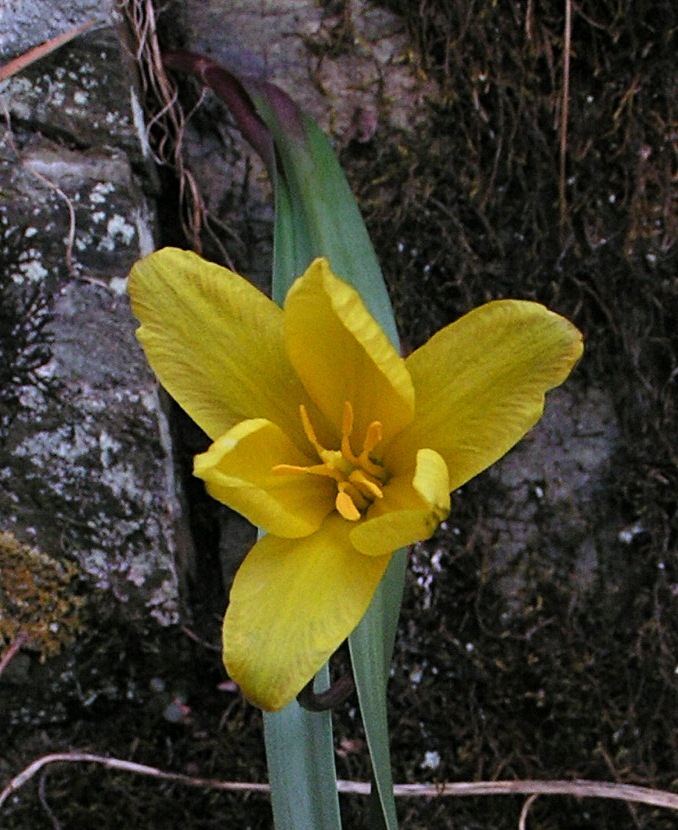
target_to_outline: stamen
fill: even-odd
[[[368,427],[361,455],[368,456],[382,439],[383,434],[382,423],[379,421],[373,421]]]
[[[341,451],[344,457],[348,459],[352,465],[358,464],[358,459],[354,454],[349,440],[353,430],[354,418],[353,408],[349,401],[345,401],[342,416],[342,428]]]
[[[366,497],[354,484],[348,481],[343,481],[338,484],[338,490],[343,493],[346,493],[357,508],[361,512],[369,506],[371,500]]]
[[[342,414],[342,436],[350,436],[353,430],[354,418],[353,408],[349,401],[345,401]]]
[[[337,483],[336,510],[345,520],[358,521],[364,512],[374,500],[383,498],[383,486],[387,479],[387,474],[383,466],[372,459],[370,455],[383,438],[382,422],[374,421],[368,426],[364,442],[359,455],[355,454],[349,441],[354,427],[354,412],[350,401],[345,401],[342,413],[341,430],[341,450],[326,449],[319,442],[310,420],[306,407],[302,404],[299,409],[305,435],[322,463],[305,466],[284,463],[273,466],[272,472],[283,475],[297,475],[308,474],[329,477]]]
[[[278,464],[273,467],[271,471],[278,474],[309,474],[328,477],[332,478],[338,482],[342,482],[346,479],[340,470],[330,467],[325,464],[305,466],[301,466],[284,464]]]
[[[276,474],[306,474],[310,468],[304,466],[300,466],[287,464],[278,464],[273,467],[271,471]]]
[[[349,476],[349,481],[353,483],[359,490],[365,494],[367,498],[383,498],[383,491],[375,482],[371,480],[363,470],[355,469]]]
[[[337,510],[342,517],[350,521],[358,521],[362,515],[347,492],[340,490],[337,494],[335,501],[335,505]]]
[[[300,414],[304,431],[306,436],[316,451],[319,457],[322,458],[322,453],[326,451],[318,441],[308,415],[306,408],[304,404],[300,404]]]

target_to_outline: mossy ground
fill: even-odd
[[[580,593],[568,561],[535,562],[509,617],[499,574],[486,568],[487,538],[482,518],[489,485],[482,477],[455,497],[453,523],[413,551],[390,688],[394,775],[399,782],[517,778],[591,778],[674,789],[678,770],[678,480],[676,396],[678,354],[677,51],[678,14],[672,2],[591,2],[574,8],[564,187],[560,167],[565,3],[475,4],[461,0],[390,1],[389,5],[407,20],[420,69],[436,80],[441,94],[428,102],[429,127],[415,134],[381,134],[345,147],[341,158],[358,196],[389,283],[406,347],[414,348],[439,327],[485,299],[503,296],[532,297],[573,318],[586,334],[587,353],[574,382],[604,388],[613,398],[621,433],[604,497],[623,525],[643,528],[629,543],[614,546],[600,559],[592,591]],[[78,667],[59,723],[11,727],[3,754],[14,770],[43,751],[76,746],[205,777],[265,781],[260,713],[217,685],[222,681],[217,653],[193,642],[183,631],[120,629],[112,612],[110,628],[80,638]],[[61,767],[24,789],[3,815],[3,828],[139,828],[269,828],[272,820],[267,798],[204,791],[89,767]],[[603,801],[540,797],[527,820],[532,829],[676,828],[678,818],[667,812]],[[399,801],[404,828],[516,828],[523,798],[484,798]],[[370,770],[354,699],[335,713],[338,775],[367,781]],[[346,829],[368,826],[365,800],[341,797]],[[201,638],[218,646],[219,616],[203,607]],[[169,722],[166,707],[176,692],[190,709],[182,722]],[[89,704],[76,690],[95,687],[103,673],[116,679]],[[206,540],[214,533],[214,522],[198,510],[196,522]],[[439,753],[440,765],[426,767],[426,753]],[[167,694],[154,691],[153,678],[162,678]],[[203,567],[215,567],[206,552]]]

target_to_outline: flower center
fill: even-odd
[[[352,521],[357,521],[373,501],[383,497],[383,487],[387,479],[386,468],[369,456],[382,438],[382,423],[376,420],[368,426],[362,448],[357,456],[353,451],[350,440],[353,429],[354,417],[352,405],[347,400],[343,407],[341,434],[341,448],[336,450],[326,449],[318,441],[304,405],[300,405],[300,414],[305,434],[312,445],[322,463],[308,466],[301,466],[282,464],[273,467],[273,472],[288,474],[309,474],[329,477],[337,481],[336,509],[343,518]]]

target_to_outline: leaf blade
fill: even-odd
[[[340,830],[341,826],[334,759],[330,712],[317,713],[304,710],[294,701],[278,713],[264,713],[264,733],[273,811],[276,830]],[[326,686],[329,674],[326,667],[318,678]]]

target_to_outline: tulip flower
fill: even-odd
[[[563,382],[582,353],[581,335],[568,320],[531,301],[501,300],[485,304],[444,328],[405,359],[398,354],[353,287],[332,272],[328,259],[316,258],[289,289],[282,309],[239,275],[190,253],[168,247],[136,263],[128,282],[133,311],[141,323],[137,335],[161,384],[214,442],[195,459],[194,471],[215,498],[239,512],[266,532],[249,552],[235,577],[223,626],[223,655],[226,669],[253,703],[273,712],[289,704],[359,623],[395,550],[431,536],[450,510],[450,493],[503,456],[540,419],[546,391]]]

